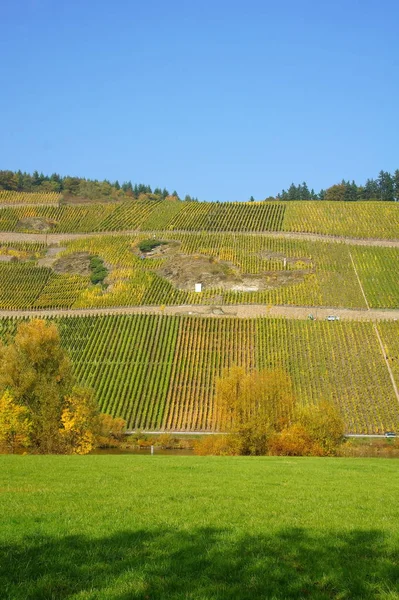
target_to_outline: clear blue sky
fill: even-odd
[[[0,169],[52,172],[102,179],[141,182],[196,196],[201,200],[247,200],[251,194],[258,200],[304,180],[317,190],[350,177],[361,183],[381,169],[392,171],[399,167],[399,2],[395,0],[219,0],[178,1],[174,0],[116,0],[112,3],[101,0],[3,0],[1,7],[0,66]]]

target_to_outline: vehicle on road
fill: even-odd
[[[340,317],[335,315],[329,315],[328,317],[327,315],[327,320],[330,321],[339,321],[340,319]]]
[[[385,438],[394,438],[396,437],[396,433],[392,432],[388,431],[390,432],[385,432]]]

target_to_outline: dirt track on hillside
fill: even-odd
[[[199,233],[194,231],[178,230],[142,231],[138,230],[128,230],[124,231],[120,231],[81,233],[29,233],[7,232],[0,232],[0,242],[40,242],[48,244],[58,244],[70,240],[96,236],[100,236],[109,235],[113,236],[128,235],[146,235],[150,236],[154,235],[166,237],[173,237],[173,235],[192,233]],[[209,232],[222,235],[229,234],[236,236],[245,235],[285,238],[312,241],[323,241],[335,243],[342,243],[350,245],[391,247],[399,247],[399,239],[395,240],[384,239],[356,238],[308,233],[282,232],[252,232],[240,233],[228,231],[224,232]]]
[[[87,309],[51,310],[0,310],[0,317],[40,317],[73,316],[87,316],[107,314],[155,314],[197,316],[217,318],[222,317],[254,318],[261,317],[281,317],[289,319],[308,319],[310,314],[317,320],[325,320],[329,315],[337,316],[341,320],[377,321],[382,320],[399,320],[399,309],[372,309],[368,310],[320,307],[273,306],[257,305],[213,306],[199,305],[184,305],[182,306],[167,306],[163,308],[156,306],[142,306]],[[332,321],[331,326],[336,325]]]

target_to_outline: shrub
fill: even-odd
[[[91,279],[90,277],[92,283],[95,284],[99,283],[103,283],[108,274],[108,271],[104,264],[103,260],[99,256],[94,256],[90,258]]]
[[[126,426],[126,421],[121,418],[114,418],[108,414],[100,414],[98,418],[97,441],[98,446],[104,448],[118,446],[125,436]]]
[[[233,456],[241,454],[241,443],[238,437],[234,435],[205,435],[195,442],[194,447],[194,454],[201,456],[209,455],[222,456]]]
[[[295,423],[289,427],[285,428],[282,432],[273,434],[269,439],[268,452],[270,455],[285,456],[323,456],[323,450],[319,444],[313,440],[311,435],[307,429],[300,423]]]
[[[316,406],[307,406],[299,410],[295,420],[302,425],[308,432],[313,442],[321,447],[324,455],[335,455],[338,447],[342,442],[345,429],[343,419],[337,407],[332,402],[322,401]]]
[[[141,242],[140,241],[139,247],[140,251],[144,253],[147,253],[151,251],[155,248],[161,245],[165,244],[165,242],[158,240],[152,239],[148,239]]]

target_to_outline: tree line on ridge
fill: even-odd
[[[182,199],[175,189],[170,193],[168,189],[157,187],[153,188],[149,185],[141,183],[133,184],[130,180],[120,184],[119,181],[112,182],[106,179],[101,181],[77,177],[63,176],[56,173],[45,175],[36,170],[31,174],[22,171],[0,170],[0,190],[5,190],[21,192],[53,192],[62,194],[66,197],[78,197],[100,201],[113,200],[136,199],[143,196],[150,199],[169,198],[187,201],[198,201],[197,197],[187,195]],[[305,182],[298,184],[293,183],[275,196],[269,196],[264,199],[270,201],[311,200],[344,201],[374,200],[383,201],[399,201],[399,168],[392,173],[381,170],[376,178],[368,178],[362,186],[353,181],[345,180],[317,192]],[[252,195],[248,201],[256,201]]]

